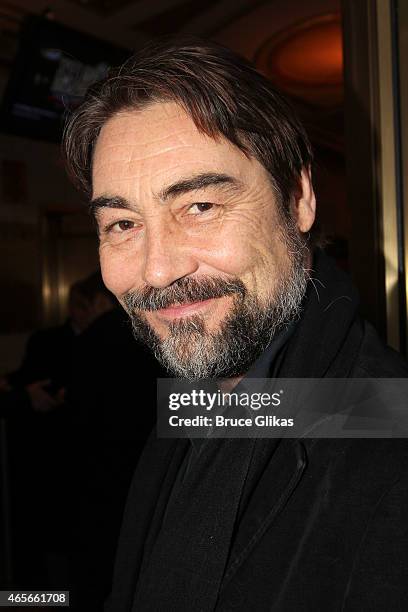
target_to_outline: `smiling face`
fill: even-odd
[[[304,256],[300,234],[310,229],[314,219],[314,199],[308,174],[304,171],[293,205],[294,222],[289,230],[282,222],[269,174],[257,160],[249,158],[225,139],[214,140],[199,132],[190,118],[175,103],[157,103],[140,110],[130,110],[116,115],[104,125],[96,143],[93,162],[93,207],[99,227],[101,268],[105,283],[131,315],[136,332],[153,347],[158,357],[176,374],[191,377],[240,375],[266,346],[277,329],[295,316],[305,290]]]

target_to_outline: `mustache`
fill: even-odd
[[[142,289],[128,292],[122,299],[128,313],[135,310],[154,311],[168,307],[176,304],[181,305],[213,298],[219,298],[227,295],[236,294],[244,297],[247,292],[244,283],[239,279],[233,279],[229,280],[219,277],[204,277],[199,279],[191,277],[185,277],[177,280],[167,287],[161,288],[156,288],[149,286]]]

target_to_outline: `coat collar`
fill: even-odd
[[[359,301],[358,295],[347,274],[337,268],[333,261],[320,250],[314,254],[313,268],[310,272],[309,282],[302,316],[289,342],[283,362],[277,376],[284,378],[348,377],[355,355],[362,340],[361,324],[357,331],[358,316],[357,312]],[[345,345],[352,334],[352,345]]]

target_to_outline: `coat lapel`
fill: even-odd
[[[161,439],[157,441],[163,448],[165,452],[163,459],[160,463],[161,467],[160,472],[161,483],[158,489],[158,494],[154,510],[150,516],[150,526],[143,550],[143,563],[147,562],[151,553],[154,543],[161,528],[169,499],[180,468],[190,443],[188,439]]]
[[[155,430],[153,430],[136,470],[129,493],[123,519],[115,565],[112,595],[106,605],[107,612],[126,612],[131,609],[135,590],[142,564],[148,557],[162,522],[162,518],[166,508],[168,497],[185,454],[188,440],[170,439],[157,439]]]
[[[255,489],[249,496],[249,503],[240,522],[224,577],[222,588],[225,586],[248,556],[257,543],[271,526],[278,515],[282,512],[305,472],[307,461],[306,450],[302,442],[293,439],[271,440],[258,440],[258,457],[262,456],[267,445],[271,448],[271,442],[276,442],[273,458],[268,464]]]

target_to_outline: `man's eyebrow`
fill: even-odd
[[[237,179],[226,174],[216,173],[202,173],[176,182],[165,188],[159,193],[159,198],[164,201],[169,198],[193,191],[205,188],[210,186],[225,185],[229,185],[238,189],[242,187],[242,183]]]
[[[89,204],[89,213],[95,217],[100,209],[105,208],[111,208],[124,209],[129,210],[134,208],[130,204],[126,199],[119,196],[110,197],[108,196],[101,196],[92,200]]]
[[[224,185],[228,185],[237,189],[242,188],[242,183],[237,179],[226,174],[216,173],[204,173],[180,180],[164,188],[159,194],[159,198],[163,201],[179,195],[211,186]],[[96,217],[99,210],[103,208],[109,208],[130,210],[134,211],[135,207],[131,205],[129,201],[120,196],[99,196],[91,201],[88,208],[91,215]]]

